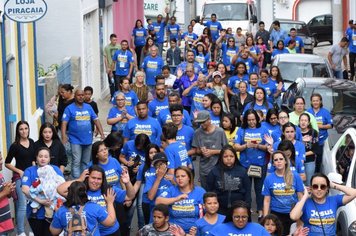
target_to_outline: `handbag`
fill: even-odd
[[[262,178],[262,168],[261,166],[251,165],[250,165],[247,171],[247,175],[250,177],[257,178]]]

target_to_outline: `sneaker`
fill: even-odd
[[[26,236],[25,232],[24,232],[20,234],[17,234],[17,236]]]

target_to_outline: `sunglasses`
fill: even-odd
[[[321,184],[323,185],[313,184],[312,187],[313,190],[317,190],[321,189],[322,190],[326,190],[327,189],[327,185]]]
[[[275,162],[280,161],[283,161],[285,159],[281,157],[282,158],[278,158],[272,160]]]

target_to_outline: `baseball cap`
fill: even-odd
[[[204,110],[202,112],[201,110],[198,114],[196,119],[195,120],[196,123],[202,123],[206,121],[210,118],[210,113],[208,111]]]
[[[156,165],[154,164],[159,161],[163,161],[168,162],[168,160],[166,154],[162,152],[158,152],[160,153],[157,153],[153,156],[152,165]]]
[[[214,71],[216,72],[213,72],[212,77],[215,78],[213,77],[218,76],[222,77],[221,73],[218,71]]]

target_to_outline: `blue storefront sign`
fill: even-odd
[[[23,23],[27,23],[36,21],[40,19],[46,14],[47,10],[47,5],[45,1],[43,0],[8,0],[5,4],[4,8],[5,14],[7,17],[14,21]]]

